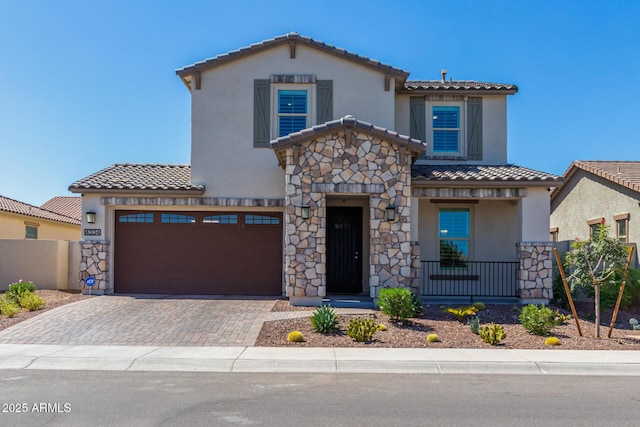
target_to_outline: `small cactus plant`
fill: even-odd
[[[320,333],[327,334],[335,332],[338,328],[338,318],[334,310],[331,306],[326,305],[318,307],[310,318],[311,323],[314,330]]]
[[[387,331],[387,327],[383,324],[381,323],[377,325],[376,328],[377,331]]]
[[[377,329],[377,324],[373,318],[359,318],[351,320],[348,326],[347,332],[348,336],[356,341],[361,342],[367,342],[371,341],[373,336]]]
[[[555,337],[549,337],[545,339],[544,344],[548,346],[556,346],[561,345],[561,342],[559,338]]]
[[[480,322],[480,320],[478,316],[474,316],[476,317],[470,318],[468,320],[468,324],[472,332],[477,335],[479,334]]]
[[[473,304],[472,303],[472,307],[476,308],[476,310],[481,311],[485,311],[486,309],[486,307],[484,303],[478,301]]]
[[[437,334],[435,334],[431,333],[433,334],[428,334],[426,340],[431,343],[435,342],[439,342],[440,341]]]
[[[630,325],[632,330],[640,330],[640,323],[637,319],[633,318],[630,318],[629,321]]]
[[[304,338],[301,332],[297,331],[291,331],[287,336],[287,341],[290,342],[304,342]]]
[[[485,326],[479,329],[479,334],[483,341],[492,345],[498,345],[502,339],[506,338],[506,334],[502,326],[493,323],[489,326]]]

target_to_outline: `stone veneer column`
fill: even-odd
[[[91,288],[91,292],[95,294],[100,294],[109,293],[109,251],[110,241],[80,241],[80,263],[79,267],[80,273],[80,285],[84,292],[88,292],[90,288],[84,282],[89,276],[94,277],[96,283]]]
[[[520,242],[516,244],[517,258],[519,263],[517,275],[518,291],[519,298],[525,303],[529,300],[532,302],[537,302],[541,300],[549,301],[552,297],[552,278],[553,272],[552,253],[553,247],[551,242]]]

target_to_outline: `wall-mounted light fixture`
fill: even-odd
[[[86,222],[90,224],[94,224],[96,220],[96,213],[92,211],[88,211],[90,212],[86,212]]]
[[[310,206],[306,205],[305,205],[301,207],[301,215],[302,219],[306,219],[305,220],[310,218]]]
[[[386,214],[387,220],[391,222],[395,221],[396,217],[396,207],[393,205],[389,205],[386,209]]]

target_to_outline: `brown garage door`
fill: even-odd
[[[114,254],[115,259],[114,274],[115,292],[124,293],[216,294],[223,295],[282,295],[282,213],[196,212],[116,211],[116,219]]]

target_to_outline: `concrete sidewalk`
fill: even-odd
[[[506,374],[529,375],[597,375],[640,376],[640,355],[635,351],[512,350],[508,349],[402,349],[382,348],[366,349],[344,348],[305,348],[133,346],[0,344],[0,369],[100,370],[136,371],[260,372],[351,373],[414,373],[437,374]]]

